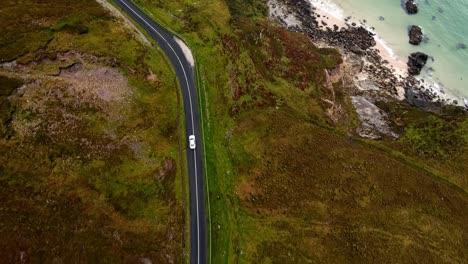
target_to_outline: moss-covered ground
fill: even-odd
[[[181,263],[184,258],[184,207],[183,170],[180,152],[184,147],[179,145],[180,109],[177,86],[174,73],[160,51],[143,45],[120,20],[115,18],[93,0],[74,1],[62,0],[41,1],[31,0],[14,1],[6,0],[0,8],[0,138],[0,258],[2,263],[141,263],[147,259],[155,263]]]

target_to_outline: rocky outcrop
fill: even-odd
[[[409,34],[409,43],[413,45],[418,45],[422,42],[423,38],[423,35],[422,28],[418,26],[414,25],[410,27]]]
[[[418,11],[418,7],[414,0],[407,0],[405,4],[405,7],[408,14],[416,14]]]
[[[408,65],[408,70],[409,74],[413,75],[419,75],[422,69],[426,63],[428,59],[428,55],[425,54],[421,52],[415,52],[410,55],[409,58],[407,65]]]
[[[269,16],[271,17],[275,17],[282,26],[293,29],[293,28],[302,26],[300,21],[296,18],[294,13],[290,11],[288,6],[287,5],[283,5],[280,1],[276,0],[269,0],[267,4],[268,4],[269,10]]]
[[[361,137],[374,139],[378,139],[385,135],[389,137],[397,139],[399,135],[393,132],[390,128],[387,121],[388,117],[387,114],[370,101],[364,97],[360,96],[352,96],[351,98],[354,106],[361,122],[361,126],[357,130],[357,132]]]
[[[414,80],[414,85],[405,89],[405,99],[409,104],[422,109],[431,110],[436,110],[444,105],[444,102],[440,101],[439,95],[432,89],[426,87],[422,84],[416,80]]]

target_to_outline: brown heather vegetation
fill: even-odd
[[[0,258],[2,263],[141,263],[147,260],[157,263],[181,263],[183,259],[184,205],[178,139],[178,93],[173,72],[162,55],[136,41],[120,20],[114,18],[93,0],[76,1],[60,0],[41,1],[35,0],[3,1],[0,10],[0,127]]]
[[[237,188],[241,204],[248,212],[247,218],[259,219],[252,227],[275,233],[275,240],[258,242],[258,249],[252,253],[252,263],[262,263],[268,259],[281,263],[306,263],[321,262],[326,259],[328,263],[399,263],[403,262],[446,263],[462,262],[468,257],[464,249],[468,246],[464,224],[468,221],[466,194],[433,180],[429,174],[394,159],[373,147],[313,125],[286,110],[257,111],[254,116],[243,114],[232,137],[248,144],[232,153],[232,157],[248,157],[247,161],[241,160],[238,164],[250,164],[240,166],[241,183]],[[239,142],[233,142],[233,146],[238,146]],[[266,128],[259,131],[255,127]]]

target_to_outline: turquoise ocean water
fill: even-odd
[[[425,81],[430,83],[435,90],[441,90],[446,94],[457,98],[462,103],[464,98],[468,98],[468,0],[418,0],[419,12],[415,15],[409,15],[404,11],[400,0],[309,0],[313,5],[317,6],[339,18],[344,18],[351,15],[354,22],[366,20],[366,27],[375,27],[374,31],[397,56],[406,61],[407,56],[412,52],[421,51],[433,57],[434,61],[429,61],[425,67],[421,76]],[[427,38],[427,43],[422,43],[418,46],[414,46],[408,43],[408,29],[409,25],[418,25],[423,28],[423,32]],[[460,49],[461,45],[466,45],[467,49]]]

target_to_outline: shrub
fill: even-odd
[[[407,128],[403,140],[406,143],[418,153],[421,155],[439,158],[445,158],[450,154],[465,147],[467,142],[463,132],[464,130],[455,122],[447,121],[435,116],[430,116],[422,121],[414,123]]]

